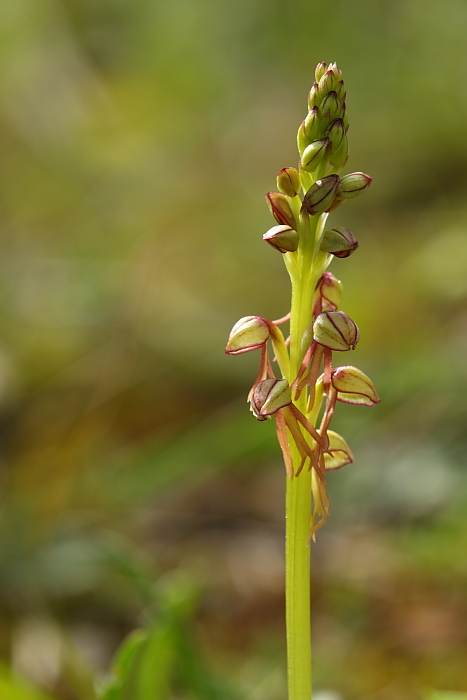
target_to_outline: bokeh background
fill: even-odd
[[[259,358],[224,356],[223,349],[230,327],[245,314],[278,318],[289,310],[289,283],[279,254],[260,240],[272,222],[262,194],[274,188],[277,170],[297,162],[295,137],[317,61],[336,61],[345,73],[351,154],[346,171],[363,170],[375,178],[369,192],[332,213],[332,223],[353,229],[361,246],[351,259],[333,261],[331,269],[344,283],[343,307],[361,328],[361,341],[351,360],[374,379],[383,402],[375,409],[339,405],[335,427],[346,436],[356,456],[355,464],[330,476],[332,515],[313,547],[314,685],[331,700],[416,700],[427,687],[467,692],[467,363],[467,3],[463,0],[333,0],[239,0],[233,3],[203,0],[2,0],[0,7],[0,490],[0,656],[14,671],[59,700],[94,700],[94,678],[105,679],[111,657],[126,634],[169,609],[181,586],[191,601],[183,615],[199,667],[227,685],[235,698],[282,700],[286,696],[283,586],[284,472],[272,425],[254,421],[244,402]],[[183,682],[184,654],[173,651],[174,699],[214,697]]]

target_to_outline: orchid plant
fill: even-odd
[[[258,421],[275,418],[278,441],[283,455],[287,477],[286,510],[286,612],[288,679],[289,700],[311,700],[310,584],[310,543],[329,515],[329,501],[326,488],[326,471],[339,469],[353,461],[353,454],[345,439],[330,428],[337,401],[372,407],[380,401],[372,381],[360,370],[350,365],[333,366],[333,354],[353,350],[359,339],[359,328],[346,313],[339,309],[342,285],[327,269],[333,257],[347,258],[357,249],[358,243],[353,233],[343,226],[326,227],[327,216],[346,201],[359,195],[371,185],[371,177],[361,172],[339,176],[348,159],[346,96],[342,74],[336,64],[319,63],[316,69],[314,82],[308,96],[308,113],[298,130],[299,167],[284,167],[277,176],[277,192],[269,192],[265,198],[276,223],[262,238],[281,253],[291,281],[292,292],[290,313],[274,322],[255,315],[242,318],[233,326],[225,351],[233,355],[260,350],[260,364],[257,377],[248,395],[251,410]],[[286,340],[280,327],[288,322],[290,329]],[[272,363],[268,349],[270,343],[274,354]],[[281,375],[276,377],[274,361]]]

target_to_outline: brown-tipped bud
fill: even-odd
[[[328,452],[324,454],[325,467],[326,471],[336,470],[354,462],[354,457],[345,439],[337,433],[329,429],[327,433],[329,441]]]
[[[227,345],[225,349],[226,354],[235,355],[258,349],[266,343],[269,337],[269,329],[267,323],[263,318],[256,316],[248,316],[240,319],[234,326],[231,331]]]
[[[330,91],[326,96],[322,102],[320,106],[320,113],[327,116],[327,121],[330,122],[337,116],[341,106],[335,91]]]
[[[321,297],[323,307],[323,311],[329,310],[333,311],[337,310],[340,302],[342,291],[342,283],[332,273],[325,271],[318,282],[316,287]]]
[[[337,117],[344,119],[346,115],[346,106],[345,99],[343,99],[341,100],[340,101],[340,107],[338,112]],[[347,132],[348,128],[348,119],[347,122],[344,126],[344,127]],[[344,98],[345,98],[346,93],[344,93]]]
[[[317,214],[326,211],[331,205],[334,199],[339,183],[339,175],[330,175],[316,181],[311,187],[306,194],[303,201],[302,209],[311,215]]]
[[[345,132],[343,120],[340,118],[335,118],[332,122],[327,128],[325,133],[329,138],[332,144],[332,149],[335,153],[338,150],[345,136]]]
[[[310,143],[312,141],[308,137],[306,133],[305,124],[305,119],[301,124],[298,130],[297,137],[297,144],[298,150],[301,155],[305,149]]]
[[[356,172],[345,176],[341,179],[337,194],[337,199],[350,199],[359,195],[370,186],[372,179],[370,176],[360,172]]]
[[[315,71],[315,78],[318,83],[319,81],[326,71],[327,69],[327,64],[324,62],[322,62],[317,64]]]
[[[336,77],[332,70],[327,70],[322,76],[318,82],[319,88],[319,92],[322,100],[329,92],[334,90],[337,86],[339,81]]]
[[[296,229],[296,222],[289,203],[286,196],[283,194],[275,192],[270,192],[266,194],[267,202],[271,212],[278,223],[289,226],[292,228]]]
[[[251,404],[252,410],[255,416],[261,419],[273,414],[282,408],[292,403],[291,391],[287,380],[283,379],[278,379],[272,378],[259,382],[254,391]]]
[[[347,137],[345,134],[337,150],[333,150],[329,158],[330,163],[336,170],[340,170],[344,166],[348,159],[348,142]]]
[[[268,230],[263,236],[263,240],[264,240],[282,253],[297,251],[299,240],[298,232],[286,225],[278,225]]]
[[[346,106],[344,101],[342,108],[343,114],[343,119],[345,131],[346,135],[347,134],[349,127],[349,123],[348,116],[346,112]]]
[[[341,81],[343,79],[343,75],[342,71],[338,68],[337,63],[334,62],[330,64],[329,63],[328,70],[332,70],[337,81]]]
[[[354,349],[359,339],[359,332],[358,328],[348,315],[341,311],[325,311],[318,316],[313,326],[314,338],[319,344],[332,350],[339,351],[345,351]]]
[[[338,98],[341,102],[345,99],[345,90],[344,81],[340,80],[335,90]]]
[[[319,111],[318,107],[314,106],[310,110],[304,122],[304,128],[306,136],[308,139],[308,144],[316,139],[319,135],[320,128],[319,119]]]
[[[380,399],[373,383],[362,371],[355,367],[351,366],[342,366],[333,371],[331,380],[334,387],[338,391],[337,399],[342,402],[359,405],[372,406],[380,402]]]
[[[314,82],[308,96],[308,106],[310,111],[314,107],[319,105],[320,98],[318,82]]]
[[[312,172],[318,168],[325,158],[327,151],[329,151],[330,139],[326,137],[315,141],[306,148],[302,155],[300,163],[303,169],[308,172]]]
[[[280,170],[277,177],[277,186],[280,192],[290,197],[294,197],[298,195],[301,186],[299,173],[294,167],[287,167]]]
[[[325,252],[333,254],[336,257],[345,258],[351,255],[358,247],[358,241],[352,232],[348,228],[337,226],[330,230],[325,231],[321,245],[321,249]]]

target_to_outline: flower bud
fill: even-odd
[[[351,255],[358,247],[358,241],[352,232],[348,228],[338,226],[330,230],[325,231],[321,245],[321,250],[325,252],[333,254],[336,257],[345,258]]]
[[[342,291],[342,284],[332,273],[325,271],[318,282],[316,287],[321,296],[323,307],[323,311],[329,310],[333,311],[337,310],[340,302]]]
[[[327,69],[327,65],[325,62],[321,62],[316,66],[315,73],[315,78],[318,83],[319,81],[326,71]]]
[[[359,339],[359,332],[358,328],[348,315],[341,311],[326,311],[318,315],[313,327],[314,338],[318,343],[332,350],[343,351],[354,349]]]
[[[277,187],[281,193],[290,197],[295,197],[300,191],[301,186],[299,173],[294,167],[286,167],[279,171],[277,178]]]
[[[327,115],[326,120],[329,124],[337,115],[339,111],[341,106],[338,99],[335,91],[330,91],[327,95],[322,102],[320,106],[320,111],[322,115]]]
[[[292,403],[291,391],[287,380],[283,379],[278,379],[272,378],[259,382],[254,391],[251,404],[253,413],[260,419],[275,413],[280,409]]]
[[[327,433],[329,441],[328,452],[324,454],[325,467],[326,471],[336,470],[341,468],[354,461],[354,457],[345,439],[337,433],[329,429]]]
[[[334,199],[339,183],[339,175],[330,175],[316,181],[311,187],[306,194],[303,201],[302,208],[311,215],[317,214],[326,211],[331,205]]]
[[[302,154],[306,147],[310,144],[311,140],[307,137],[305,126],[305,119],[301,124],[298,130],[297,137],[297,143],[298,149],[300,154]]]
[[[337,86],[339,81],[336,77],[332,70],[327,70],[322,76],[318,82],[319,88],[319,92],[322,99],[330,92],[334,90]]]
[[[299,240],[298,232],[286,225],[278,225],[268,230],[263,236],[263,240],[264,240],[282,253],[297,251]]]
[[[308,96],[308,104],[309,110],[310,110],[314,107],[319,105],[320,97],[319,91],[318,82],[314,82]]]
[[[348,159],[348,143],[347,136],[344,135],[339,147],[330,154],[329,160],[330,164],[337,170],[339,170],[344,166]],[[342,124],[344,123],[342,119]]]
[[[234,326],[231,331],[227,345],[224,353],[234,355],[241,354],[259,348],[266,343],[269,337],[269,329],[267,324],[263,318],[256,316],[248,316],[240,319]]]
[[[330,143],[330,139],[326,137],[326,138],[317,140],[308,146],[303,153],[301,159],[301,167],[308,172],[313,172],[323,162]]]
[[[332,144],[332,148],[334,152],[338,150],[345,135],[345,132],[343,120],[340,118],[335,118],[332,122],[327,128],[325,133],[329,138]]]
[[[337,193],[337,199],[350,199],[358,195],[370,186],[372,179],[370,176],[360,172],[356,172],[345,176],[341,179]]]
[[[342,71],[338,68],[337,63],[333,62],[334,63],[329,64],[328,69],[332,71],[337,81],[342,81],[343,75]]]
[[[272,214],[278,223],[290,226],[292,228],[296,229],[296,222],[289,203],[286,196],[284,194],[273,192],[266,193],[267,202]]]
[[[342,108],[343,114],[343,119],[345,131],[346,134],[347,132],[349,127],[349,123],[348,116],[346,112],[346,108],[345,103],[344,101]]]
[[[342,103],[345,98],[345,90],[344,81],[340,80],[335,90],[338,98]]]
[[[308,139],[308,144],[318,138],[320,129],[319,116],[319,111],[318,107],[314,106],[310,110],[304,122],[304,127],[306,136]]]
[[[345,403],[372,406],[380,402],[380,399],[373,383],[362,371],[355,367],[349,366],[341,366],[333,371],[331,380],[334,387],[338,391],[337,399]]]

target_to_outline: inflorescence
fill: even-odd
[[[283,454],[287,476],[294,480],[305,468],[312,471],[312,505],[310,538],[314,539],[316,530],[323,524],[329,513],[329,501],[326,489],[326,471],[339,469],[353,461],[353,455],[345,439],[330,428],[337,401],[358,405],[373,406],[380,400],[372,382],[361,370],[349,365],[333,367],[333,353],[353,350],[359,340],[358,326],[344,311],[338,309],[342,290],[341,282],[326,269],[334,257],[347,258],[358,248],[357,239],[349,229],[338,225],[328,230],[325,225],[328,215],[349,199],[356,197],[371,185],[371,177],[360,172],[339,176],[348,158],[346,98],[342,73],[335,64],[319,63],[316,69],[315,80],[308,96],[308,114],[298,130],[299,167],[284,167],[277,176],[278,192],[266,193],[267,204],[277,223],[262,238],[282,254],[292,282],[292,306],[290,314],[274,322],[258,316],[248,316],[239,320],[232,329],[225,352],[234,355],[256,350],[261,352],[259,372],[248,396],[251,410],[259,422],[275,416],[278,440]],[[270,342],[282,377],[277,378],[267,350]],[[279,326],[290,321],[290,334],[286,341]]]

